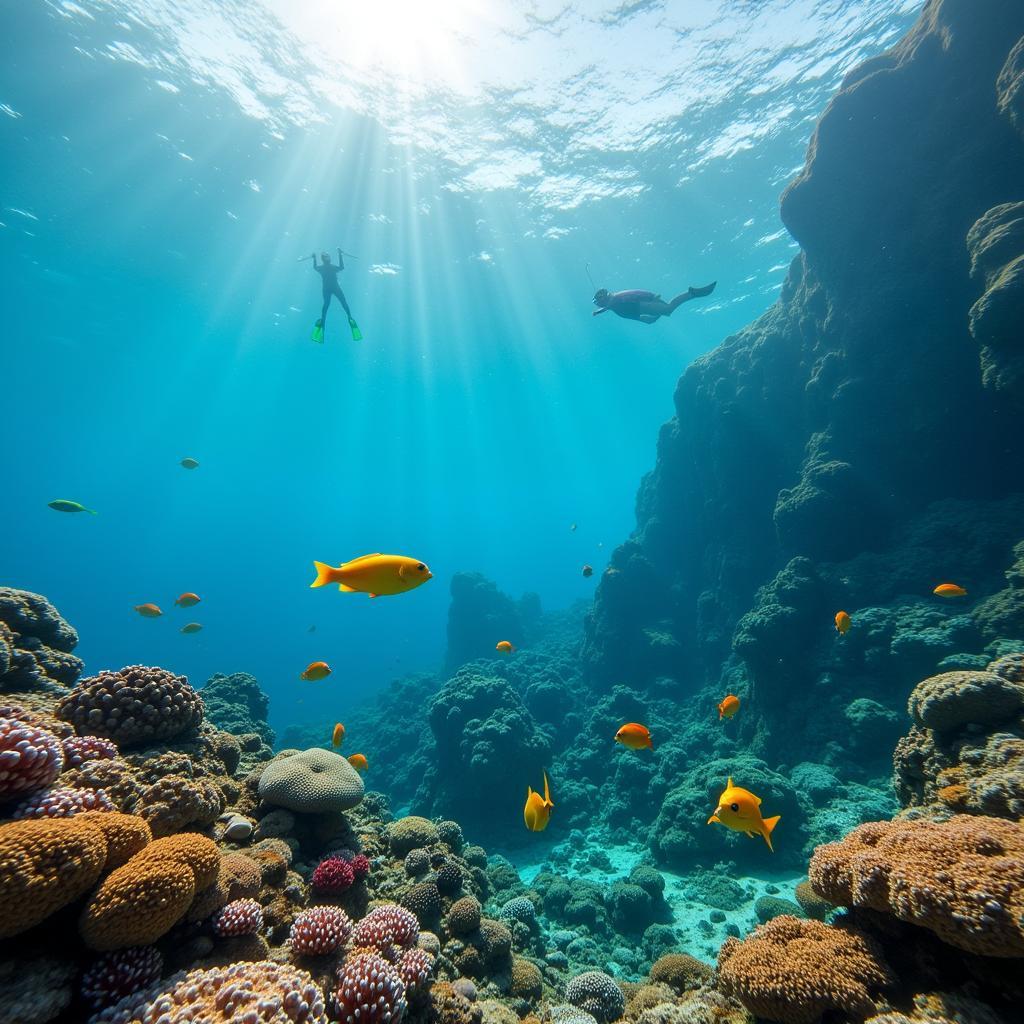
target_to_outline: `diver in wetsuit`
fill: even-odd
[[[711,295],[717,282],[713,282],[707,286],[697,288],[691,287],[668,302],[663,301],[660,295],[645,290],[630,290],[611,293],[606,289],[600,289],[595,293],[593,301],[600,308],[591,314],[595,316],[610,310],[620,317],[637,321],[647,324],[652,324],[662,317],[669,317],[679,305],[692,299]]]
[[[338,275],[344,268],[342,250],[338,247],[339,266],[332,265],[328,252],[321,252],[318,266],[315,252],[312,256],[314,270],[322,277],[322,284],[323,305],[320,319],[317,323],[317,328],[323,329],[332,296],[337,296],[351,323],[353,318],[345,297],[338,282]]]

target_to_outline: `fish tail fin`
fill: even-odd
[[[96,515],[98,514],[96,510],[88,509],[90,508],[86,508],[83,510],[92,515]]]
[[[323,586],[333,581],[331,576],[335,571],[333,567],[325,563],[314,560],[314,567],[317,573],[316,579],[310,584],[311,588],[315,588]]]
[[[651,739],[648,735],[648,737],[646,737],[646,741],[645,746],[648,748],[653,750],[653,744]]]
[[[774,853],[770,835],[782,816],[778,815],[763,820],[764,830],[762,834],[767,844],[770,851]]]

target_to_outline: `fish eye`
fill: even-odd
[[[730,810],[734,812],[738,812],[739,808],[739,807],[738,803],[732,803],[730,806]]]
[[[422,563],[418,563],[416,567],[418,571],[425,571],[426,567],[424,563],[420,562]]]

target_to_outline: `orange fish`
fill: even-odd
[[[368,762],[366,757],[360,753],[355,753],[348,756],[347,760],[357,771],[364,772],[368,769]]]
[[[152,618],[159,617],[163,614],[161,609],[155,604],[151,603],[146,603],[134,606],[134,610],[143,617],[148,617]]]
[[[958,585],[951,583],[944,583],[935,587],[933,591],[935,595],[947,598],[956,597],[962,597],[967,595],[967,591]]]
[[[514,649],[513,645],[507,640],[497,642],[496,646],[496,650],[501,653],[506,654],[512,653]]]
[[[719,715],[719,720],[730,719],[737,713],[740,708],[740,701],[738,697],[732,694],[728,694],[718,705]]]
[[[840,610],[835,615],[834,620],[836,629],[840,635],[845,635],[851,627],[851,618],[847,612]]]
[[[332,734],[332,745],[336,747],[340,746],[345,735],[345,728],[343,724],[339,722],[334,727]]]
[[[316,661],[309,664],[299,678],[309,681],[319,681],[331,674],[331,670],[327,663],[322,661]]]
[[[191,607],[199,603],[201,599],[198,595],[192,592],[184,592],[174,602],[175,605],[181,607]]]
[[[548,825],[551,810],[554,806],[550,798],[548,779],[544,771],[544,794],[543,798],[529,786],[524,811],[524,819],[527,829],[536,832],[543,831]]]
[[[649,730],[640,723],[626,723],[615,734],[614,740],[633,750],[648,748],[653,749]]]
[[[719,798],[719,805],[708,820],[706,824],[720,823],[732,830],[744,832],[749,836],[762,835],[769,849],[773,852],[770,836],[781,817],[777,815],[767,819],[762,818],[760,808],[761,800],[752,793],[734,785],[730,776],[726,788]]]
[[[200,623],[192,622],[182,626],[180,632],[187,634],[192,634],[201,631],[203,627]]]
[[[592,576],[593,572],[593,568],[590,564],[585,564],[582,568],[582,573],[583,577],[588,578]]]

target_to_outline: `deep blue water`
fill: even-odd
[[[633,526],[633,499],[684,366],[771,304],[795,249],[778,222],[777,195],[801,163],[811,126],[846,69],[895,41],[920,8],[907,0],[717,0],[627,3],[454,3],[426,20],[423,5],[389,0],[372,5],[206,2],[6,2],[0,3],[0,227],[4,514],[0,542],[1,582],[46,594],[79,631],[88,672],[133,662],[162,664],[200,683],[214,671],[250,670],[273,697],[274,724],[321,715],[330,720],[397,674],[439,665],[452,572],[480,570],[513,595],[536,590],[546,608],[562,607],[592,591],[579,566],[602,563]],[[310,588],[313,558],[335,562],[380,549],[425,559],[436,578],[412,594],[377,601]],[[586,264],[598,285],[673,293],[717,279],[715,295],[650,328],[604,315],[594,320]],[[299,256],[339,245],[353,253],[341,281],[366,339],[353,343],[334,306],[323,347],[308,338],[319,309],[319,280]],[[71,498],[99,511],[97,517],[60,515],[46,507],[53,498]],[[335,668],[327,683],[301,684],[297,675],[315,658]],[[173,610],[174,597],[192,589],[204,598],[196,610]],[[142,620],[131,608],[144,601],[164,607],[162,619]],[[191,619],[205,626],[197,636],[178,632]],[[193,473],[178,466],[185,455],[202,463]]]

